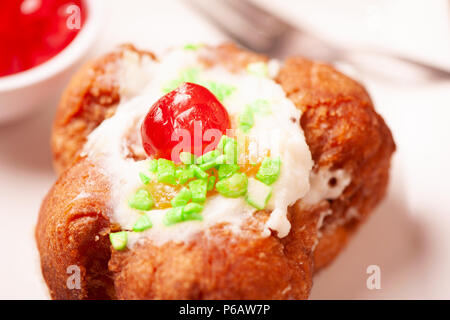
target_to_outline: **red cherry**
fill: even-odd
[[[230,122],[228,114],[225,108],[214,95],[205,87],[192,83],[185,83],[176,89],[170,92],[161,98],[151,107],[142,124],[141,129],[142,142],[145,152],[149,155],[158,158],[165,158],[179,163],[179,152],[184,151],[193,153],[198,156],[215,148],[219,142],[220,138],[230,126]]]

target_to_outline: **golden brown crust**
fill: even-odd
[[[190,244],[168,243],[160,247],[148,241],[130,250],[111,253],[106,235],[109,230],[107,199],[108,182],[92,164],[83,159],[77,161],[69,170],[62,174],[42,205],[36,233],[43,272],[53,298],[88,299],[102,297],[134,299],[303,299],[308,297],[314,271],[330,263],[343,247],[352,233],[384,195],[386,189],[391,155],[395,148],[391,134],[383,120],[374,110],[369,96],[361,85],[326,65],[299,58],[290,58],[282,67],[276,79],[296,106],[302,110],[301,124],[315,163],[315,170],[321,168],[344,169],[352,175],[352,182],[338,199],[326,201],[308,209],[298,204],[290,208],[289,213],[292,229],[287,237],[280,239],[273,235],[267,238],[239,237],[230,234],[222,227],[215,228],[206,236],[201,234]],[[105,57],[84,68],[72,81],[62,99],[54,125],[53,146],[56,168],[70,167],[89,133],[105,118],[111,115],[119,98],[117,85],[106,87],[102,76],[109,72],[113,79],[117,68],[105,66],[121,57],[115,53]],[[210,64],[220,63],[233,71],[243,68],[250,62],[265,60],[265,57],[244,51],[229,43],[212,49],[204,58]],[[71,264],[82,266],[82,290],[68,290],[66,286],[66,267]],[[326,217],[318,235],[317,225],[322,214],[330,209],[332,213]],[[92,75],[92,64],[97,71]],[[86,197],[76,198],[81,192]],[[102,92],[96,96],[91,92]]]
[[[113,283],[110,275],[106,267],[110,257],[110,245],[108,237],[110,229],[107,202],[109,198],[109,183],[99,170],[89,163],[85,161],[75,164],[71,169],[63,173],[49,192],[42,204],[36,228],[36,239],[41,258],[41,268],[53,299],[91,299],[111,297]],[[69,289],[66,283],[71,271],[69,266],[76,266],[80,268],[82,285],[80,289]]]
[[[396,148],[390,131],[381,117],[375,112],[371,100],[366,91],[360,84],[337,71],[333,67],[301,58],[290,58],[285,62],[276,79],[296,106],[302,110],[301,125],[304,131],[307,144],[310,148],[316,169],[320,168],[343,169],[353,177],[351,183],[338,199],[328,201],[327,207],[332,210],[332,214],[326,217],[321,229],[322,237],[315,251],[315,266],[317,270],[328,264],[344,246],[349,235],[383,197],[386,191],[391,155]],[[356,216],[347,218],[351,214]]]
[[[253,238],[239,237],[220,227],[212,229],[208,236],[202,235],[198,236],[196,240],[188,244],[169,243],[159,247],[148,242],[124,253],[115,251],[109,267],[115,272],[115,283],[117,297],[121,299],[307,299],[311,286],[312,266],[309,259],[304,259],[305,264],[300,264],[285,252],[285,248],[278,238],[273,236],[266,238],[255,237]]]

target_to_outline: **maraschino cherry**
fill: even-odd
[[[205,87],[192,83],[184,83],[176,89],[170,92],[161,98],[151,107],[142,124],[141,129],[142,142],[145,152],[150,156],[157,158],[165,158],[179,163],[179,152],[184,151],[193,153],[198,156],[215,148],[219,141],[222,134],[225,134],[227,129],[230,128],[230,120],[226,109],[215,96]]]

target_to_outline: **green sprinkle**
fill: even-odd
[[[166,213],[163,219],[163,223],[167,226],[169,226],[183,221],[182,216],[182,211],[183,207],[175,207],[170,209],[166,212]]]
[[[220,139],[218,144],[216,148],[219,152],[223,153],[225,145],[230,141],[234,141],[234,139],[225,135],[222,135],[221,139]]]
[[[125,249],[127,245],[127,232],[125,231],[120,231],[122,232],[110,233],[109,235],[110,241],[114,249],[119,251]]]
[[[191,167],[183,169],[184,168],[178,169],[176,171],[176,177],[178,181],[178,184],[186,184],[190,179],[194,178],[194,172],[193,168],[189,168]]]
[[[154,202],[150,194],[147,190],[143,189],[139,189],[129,200],[128,203],[130,207],[139,210],[147,211],[151,209],[153,207],[154,203]]]
[[[200,204],[192,202],[183,207],[183,213],[187,214],[194,213],[199,213],[203,210],[204,206]]]
[[[186,213],[188,214],[183,213],[183,221],[188,221],[197,220],[199,221],[203,220],[203,216],[201,214],[195,213]]]
[[[200,70],[196,68],[187,68],[182,72],[181,77],[183,82],[196,82],[199,74],[200,72]]]
[[[196,163],[199,164],[204,164],[213,161],[220,155],[220,151],[216,149],[215,149],[204,154],[198,158],[197,157]]]
[[[194,51],[204,46],[204,44],[198,43],[199,44],[189,43],[183,46],[184,51],[185,50],[192,50]]]
[[[204,206],[197,203],[190,203],[183,207],[182,212],[182,221],[199,220],[203,220],[203,216],[199,213],[203,210]]]
[[[169,160],[161,158],[159,159],[158,160],[157,179],[160,183],[161,182],[174,185],[175,183],[176,185],[175,170],[175,166],[173,162]]]
[[[271,185],[273,183],[278,179],[280,172],[281,162],[280,158],[275,159],[271,159],[267,157],[263,160],[263,161],[256,175],[256,178],[267,185]]]
[[[206,153],[197,159],[197,164],[199,164],[201,169],[204,171],[208,170],[216,166],[216,162],[215,161],[220,155],[220,151],[216,149]]]
[[[184,188],[180,190],[180,191],[171,201],[172,206],[174,207],[183,206],[187,204],[191,199],[192,195],[191,191],[187,188]]]
[[[146,230],[152,227],[153,225],[149,218],[146,214],[143,214],[136,222],[133,227],[133,231],[137,232],[141,232]]]
[[[254,123],[254,118],[253,111],[251,107],[252,106],[246,106],[243,112],[243,113],[240,114],[239,118],[239,122],[241,130],[245,133],[246,133],[253,127]]]
[[[237,163],[238,155],[238,145],[236,140],[232,139],[226,143],[224,147],[223,152],[226,158],[225,162],[228,164],[235,164]]]
[[[187,82],[196,83],[205,87],[209,90],[216,96],[218,100],[223,101],[233,93],[237,89],[234,86],[226,84],[219,83],[211,81],[204,81],[199,78],[200,70],[196,68],[187,68],[180,73],[179,77],[175,79],[170,81],[164,85],[162,89],[165,94],[177,88],[183,83]],[[189,46],[191,49],[188,50],[193,50],[194,46]]]
[[[203,220],[203,216],[199,213],[203,210],[204,206],[197,203],[188,203],[182,210],[182,219],[183,221],[196,220]]]
[[[150,182],[150,178],[146,175],[144,173],[140,172],[139,175],[140,178],[143,184],[146,185]]]
[[[264,99],[258,99],[256,100],[250,104],[248,106],[252,109],[253,113],[258,113],[264,115],[270,114],[271,112],[269,101]]]
[[[215,82],[210,81],[203,83],[199,83],[207,88],[216,96],[218,100],[222,102],[233,93],[236,89],[236,87],[227,84],[223,84]]]
[[[217,165],[216,161],[210,161],[212,162],[205,163],[200,165],[200,169],[203,169],[201,170],[206,171],[217,166]]]
[[[215,176],[211,176],[208,178],[207,187],[207,191],[210,191],[214,189],[216,178]]]
[[[244,111],[240,114],[239,118],[239,122],[241,130],[246,134],[254,125],[254,114],[257,113],[264,115],[270,114],[271,111],[270,106],[268,101],[263,99],[258,99],[253,102],[245,107]]]
[[[218,173],[218,179],[221,180],[230,176],[234,173],[238,171],[239,171],[239,165],[235,164],[222,164],[219,166]]]
[[[200,70],[196,68],[187,68],[180,73],[179,78],[173,80],[167,83],[162,89],[164,93],[167,93],[175,89],[181,85],[183,83],[188,82],[197,83],[198,81],[198,76],[200,72]]]
[[[191,165],[190,168],[192,168],[194,172],[194,176],[200,179],[204,179],[208,177],[208,174],[199,167],[196,165]]]
[[[227,157],[223,154],[216,158],[215,162],[214,160],[215,166],[220,166],[221,164],[225,164],[227,159]]]
[[[263,62],[256,62],[248,64],[246,69],[248,73],[259,77],[267,77],[268,75],[268,68],[267,63]]]
[[[189,187],[191,191],[192,195],[192,201],[195,202],[200,203],[204,203],[206,199],[207,187],[207,181],[203,179],[197,179],[199,180],[194,180],[189,182]]]
[[[261,210],[265,208],[271,196],[272,191],[272,187],[268,186],[265,184],[253,178],[248,178],[248,186],[246,198],[245,198],[247,203],[259,210]]]
[[[224,146],[225,146],[228,141],[232,139],[232,138],[229,137],[225,135],[222,135],[216,148],[218,150],[223,153]]]
[[[194,164],[195,162],[195,155],[189,152],[181,152],[179,156],[181,162],[187,165]]]
[[[246,194],[248,182],[247,176],[242,173],[234,173],[233,175],[216,183],[216,190],[222,195],[226,197],[235,198]]]
[[[158,168],[158,161],[156,159],[152,159],[151,161],[150,159],[149,166],[149,171],[152,172],[156,172]]]
[[[166,213],[163,219],[163,223],[168,226],[185,221],[196,220],[202,220],[203,218],[200,212],[203,210],[204,206],[197,203],[188,203],[187,205],[178,207],[172,208]]]

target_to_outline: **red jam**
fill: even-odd
[[[62,51],[77,35],[85,20],[86,11],[82,0],[0,0],[0,77],[17,73],[26,70],[43,63]]]
[[[146,153],[151,156],[158,158],[162,157],[179,163],[179,152],[184,151],[193,153],[198,156],[215,148],[219,142],[220,138],[230,127],[230,120],[227,111],[215,96],[206,87],[191,83],[185,83],[159,99],[151,108],[145,118],[141,128],[142,142]]]

